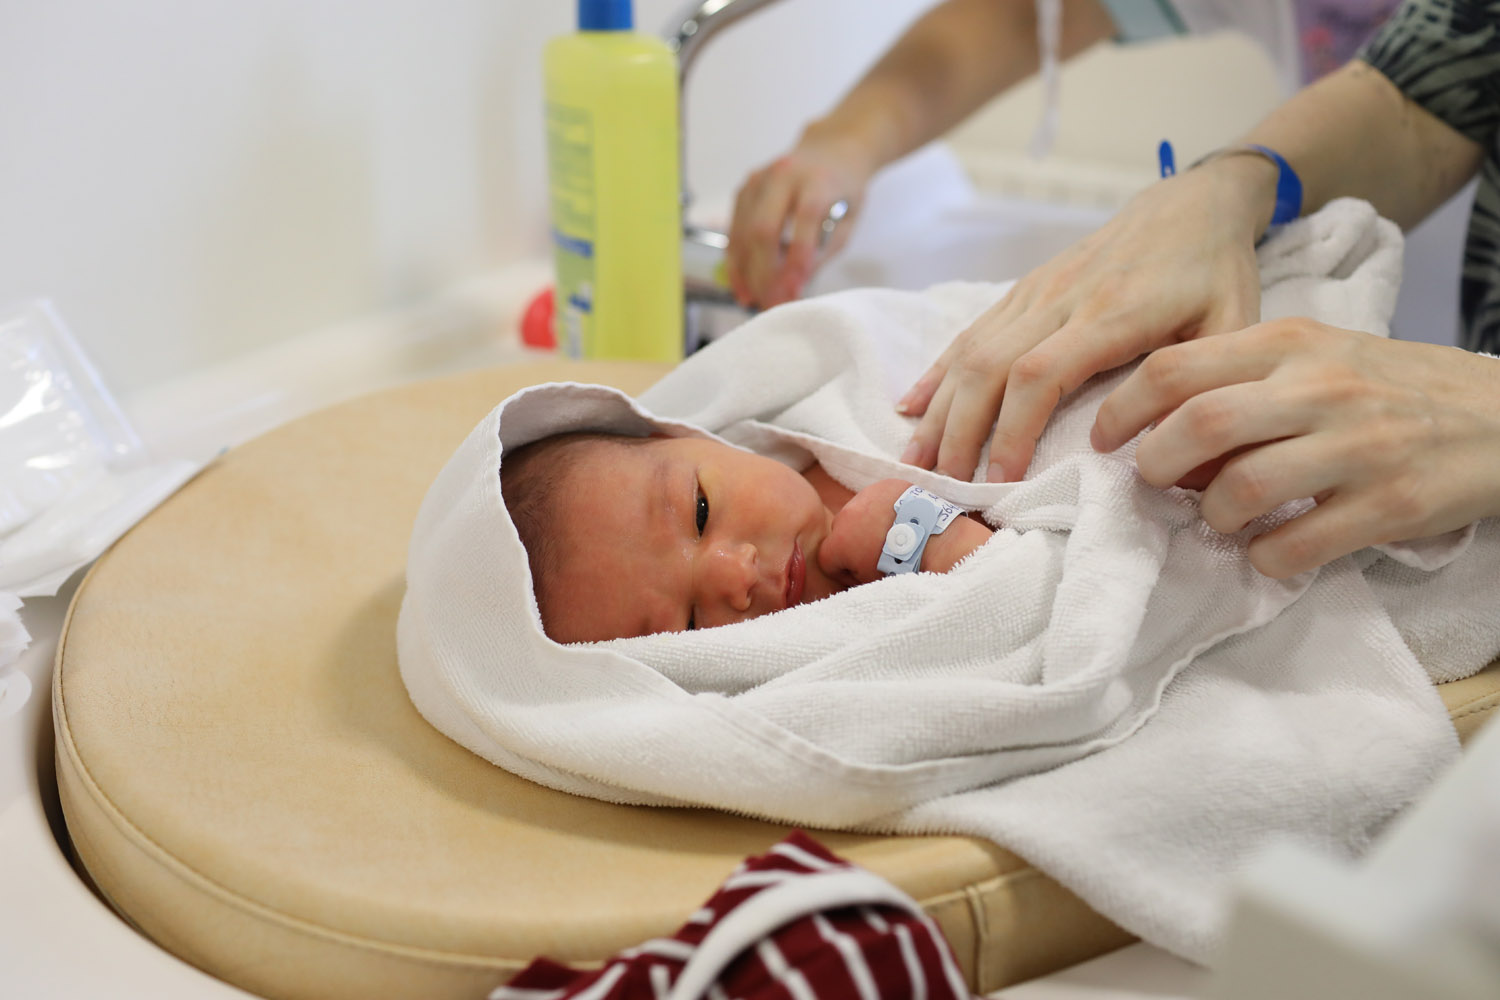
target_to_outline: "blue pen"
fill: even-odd
[[[1172,146],[1170,141],[1163,139],[1160,144],[1158,151],[1161,178],[1165,178],[1175,174],[1175,160]]]

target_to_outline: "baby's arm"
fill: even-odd
[[[883,577],[876,567],[886,536],[895,520],[894,503],[911,484],[898,478],[879,481],[858,492],[835,514],[830,534],[820,547],[817,560],[825,573],[850,585],[872,582]],[[923,552],[921,571],[947,572],[966,556],[985,543],[993,534],[991,529],[972,517],[957,517],[943,533],[930,536]]]

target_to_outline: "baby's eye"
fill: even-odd
[[[709,512],[709,506],[706,496],[700,491],[698,494],[696,502],[696,524],[697,532],[700,537],[704,532]]]

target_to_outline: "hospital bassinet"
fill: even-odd
[[[423,493],[452,448],[497,401],[525,384],[568,377],[640,390],[662,373],[656,366],[546,363],[476,373],[389,390],[293,422],[224,456],[132,531],[98,562],[74,599],[53,675],[58,782],[69,834],[82,870],[120,914],[169,951],[232,983],[273,998],[477,998],[540,954],[583,964],[677,927],[739,861],[783,836],[784,827],[704,810],[619,807],[541,788],[494,767],[431,729],[411,707],[398,677],[394,640],[409,530]],[[984,993],[1123,945],[1130,938],[1016,855],[961,836],[903,838],[822,833],[830,848],[894,881],[923,904],[949,936],[973,989]],[[1500,703],[1500,664],[1442,691],[1460,736],[1471,735]]]

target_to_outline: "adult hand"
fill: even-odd
[[[822,259],[842,248],[875,166],[856,140],[837,137],[821,137],[811,126],[794,150],[749,175],[737,194],[726,258],[726,269],[731,289],[742,305],[767,308],[796,298]],[[849,205],[846,214],[824,245],[822,225],[832,205],[842,199]]]
[[[1143,478],[1157,487],[1178,484],[1204,488],[1200,509],[1206,522],[1220,532],[1234,532],[1288,500],[1313,497],[1318,506],[1251,541],[1251,564],[1270,577],[1286,578],[1365,546],[1438,534],[1500,512],[1500,361],[1449,347],[1388,340],[1295,317],[1264,323],[1236,333],[1167,347],[1152,354],[1101,404],[1091,438],[1098,450],[1113,451],[1155,420],[1160,422],[1138,443],[1137,460]]]
[[[1104,227],[1017,282],[1008,294],[960,334],[897,404],[900,412],[923,416],[902,460],[962,479],[972,478],[985,439],[994,433],[987,476],[990,481],[1018,481],[1029,466],[1036,442],[1058,401],[1094,375],[1163,345],[1245,327],[1259,318],[1259,284],[1253,241],[1268,219],[1267,185],[1274,192],[1276,168],[1257,157],[1226,157],[1156,184],[1136,197]]]

